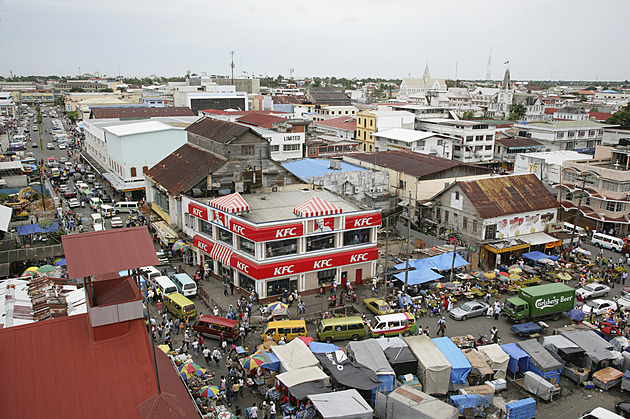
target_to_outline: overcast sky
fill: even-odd
[[[505,0],[360,0],[321,0],[310,2],[291,0],[221,0],[103,0],[0,0],[0,74],[7,77],[11,69],[15,75],[73,75],[98,71],[105,75],[142,76],[152,75],[183,76],[188,69],[195,73],[229,74],[230,51],[234,50],[235,74],[289,75],[289,69],[293,67],[295,77],[317,76],[398,78],[421,77],[427,60],[434,78],[485,79],[490,48],[492,52],[491,77],[501,79],[508,60],[513,79],[596,80],[629,80],[630,59],[625,42],[630,5],[629,0],[527,0],[518,2]]]

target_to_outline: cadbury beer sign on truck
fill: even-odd
[[[521,288],[517,297],[508,298],[504,308],[504,314],[516,321],[526,321],[538,319],[551,318],[555,320],[559,319],[562,313],[574,308],[575,298],[575,289],[564,284],[560,283],[552,283],[543,285]]]

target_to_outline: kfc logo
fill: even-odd
[[[246,273],[249,273],[249,266],[242,262],[238,261],[237,262],[237,269]]]
[[[288,265],[290,266],[286,266],[274,268],[274,276],[280,276],[288,274],[294,273],[294,265]]]
[[[245,234],[244,229],[244,227],[239,225],[232,224],[232,231],[237,234],[242,235],[244,235]]]
[[[368,218],[363,218],[355,220],[354,225],[354,227],[360,227],[367,226],[371,225],[372,221],[372,217],[366,217]]]
[[[280,229],[276,231],[276,238],[283,238],[292,236],[296,235],[296,227],[291,227],[293,228],[288,228]]]
[[[366,261],[368,261],[368,253],[360,253],[362,254],[352,255],[350,259],[350,263],[356,263]]]
[[[324,259],[326,260],[315,261],[313,267],[313,269],[321,269],[327,267],[331,267],[333,266],[332,261],[332,259]]]

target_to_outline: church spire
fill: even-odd
[[[429,68],[428,60],[427,60],[424,72],[422,77],[425,83],[431,78],[431,76]]]
[[[510,69],[509,71],[509,67],[505,72],[503,81],[501,87],[502,90],[509,90],[511,86]]]

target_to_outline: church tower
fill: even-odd
[[[500,88],[497,99],[497,114],[502,116],[503,118],[507,118],[511,110],[513,99],[513,89],[511,84],[510,71],[508,67],[505,72],[503,81]]]

